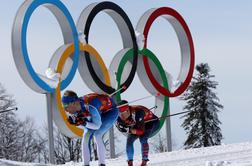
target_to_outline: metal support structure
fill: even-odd
[[[48,93],[46,94],[47,110],[47,118],[48,128],[48,132],[49,148],[49,161],[51,164],[55,164],[54,155],[54,147],[53,130],[53,120],[52,115],[53,117],[52,108],[52,94]]]
[[[110,158],[115,158],[116,157],[115,154],[115,149],[114,134],[114,129],[112,126],[111,129],[109,131],[109,139],[110,153]]]
[[[168,152],[171,152],[172,150],[172,144],[171,129],[171,117],[167,117],[166,120],[166,134],[167,144],[167,148]],[[169,112],[168,116],[169,114],[170,116],[170,111]],[[170,110],[170,108],[168,109]]]

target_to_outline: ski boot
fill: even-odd
[[[128,166],[133,166],[133,160],[128,160]]]
[[[147,162],[150,160],[142,160],[142,162],[140,166],[147,166]]]

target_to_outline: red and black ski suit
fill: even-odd
[[[144,160],[148,160],[149,147],[148,140],[148,139],[152,133],[153,134],[159,127],[159,122],[158,117],[153,114],[149,109],[143,106],[137,105],[133,106],[129,106],[130,111],[130,115],[129,117],[126,121],[122,121],[119,117],[117,123],[121,125],[128,126],[130,126],[129,134],[127,136],[127,141],[126,148],[127,156],[128,160],[133,160],[134,153],[134,149],[133,144],[136,139],[139,138],[141,145],[142,159]],[[149,122],[148,123],[149,120],[154,120]]]

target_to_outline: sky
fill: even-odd
[[[147,9],[167,6],[176,10],[182,15],[190,29],[194,41],[196,64],[202,63],[208,63],[211,69],[211,74],[215,75],[214,80],[219,83],[215,91],[220,100],[220,102],[224,107],[219,116],[222,123],[221,127],[224,138],[222,143],[234,143],[248,141],[252,141],[252,107],[250,103],[252,100],[252,89],[250,85],[252,81],[251,66],[252,58],[251,54],[252,50],[252,10],[252,2],[248,0],[240,1],[230,1],[226,0],[220,1],[207,1],[197,0],[185,1],[179,0],[175,1],[169,0],[141,0],[135,1],[131,0],[123,1],[113,1],[123,8],[129,17],[134,27],[141,16]],[[27,116],[34,118],[35,122],[38,126],[43,126],[46,122],[46,98],[44,94],[39,94],[30,89],[23,81],[18,73],[13,59],[11,47],[11,34],[12,26],[17,10],[24,0],[14,0],[5,2],[0,5],[0,44],[1,48],[0,65],[0,82],[15,99],[19,109],[17,112],[19,118],[23,119]],[[30,60],[36,72],[44,74],[50,59],[57,48],[63,44],[62,34],[56,20],[50,12],[45,7],[39,7],[33,14],[29,23],[27,37],[28,52],[30,56]],[[170,24],[163,19],[158,18],[151,28],[149,38],[149,49],[154,52],[162,63],[164,69],[170,73],[176,78],[179,72],[180,64],[180,50],[177,37]],[[105,60],[105,63],[108,67],[113,57],[122,47],[121,37],[115,24],[109,16],[104,13],[99,13],[91,25],[90,39],[90,43],[95,47]],[[89,4],[101,1],[85,0],[62,0],[70,12],[75,22],[76,22],[82,10]],[[177,144],[177,148],[181,147],[186,137],[183,128],[180,127],[183,121],[179,116],[172,118],[171,124],[173,141]],[[143,87],[136,76],[132,84],[124,95],[122,96],[130,101],[148,95],[147,91]],[[77,91],[79,95],[91,92],[81,79],[77,71],[74,79],[67,89],[72,89]],[[185,103],[176,98],[170,98],[171,113],[181,112]],[[154,97],[138,103],[149,107],[154,106]]]

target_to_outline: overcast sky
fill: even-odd
[[[195,49],[196,63],[207,62],[211,68],[211,74],[217,76],[213,79],[220,83],[219,84],[216,91],[221,103],[224,107],[223,111],[219,114],[224,138],[223,143],[231,143],[247,141],[252,141],[252,107],[250,102],[252,102],[252,90],[251,86],[252,78],[252,55],[251,57],[252,49],[252,1],[247,0],[239,1],[232,1],[228,0],[218,1],[206,1],[198,0],[184,1],[180,0],[174,1],[167,0],[163,1],[153,0],[128,0],[126,1],[114,1],[123,8],[131,20],[134,27],[143,13],[150,8],[167,6],[175,9],[181,14],[187,23],[191,31],[193,37]],[[34,92],[23,82],[16,69],[12,55],[11,46],[11,34],[12,24],[16,13],[23,0],[14,0],[10,1],[6,1],[0,5],[0,44],[1,48],[0,65],[0,82],[7,89],[8,93],[13,95],[19,108],[18,112],[19,118],[24,118],[27,116],[34,118],[38,126],[42,126],[46,120],[46,103],[45,95]],[[50,59],[55,50],[63,43],[61,32],[56,20],[47,9],[40,7],[34,13],[30,21],[27,34],[28,44],[28,50],[31,62],[37,73],[44,73],[48,65]],[[158,18],[151,29],[149,39],[149,48],[155,52],[166,71],[173,74],[175,78],[179,72],[180,62],[180,51],[177,38],[173,29],[165,20]],[[90,42],[97,49],[104,59],[107,66],[109,66],[110,62],[115,54],[122,48],[122,44],[118,29],[110,17],[101,12],[95,19],[91,27]],[[77,21],[79,15],[84,8],[91,3],[96,2],[92,0],[62,0],[70,12],[74,20]],[[136,77],[132,85],[129,89],[123,96],[129,100],[144,96],[148,94]],[[178,117],[172,117],[172,133],[176,143],[180,148],[185,138],[184,130],[180,127],[182,120]],[[90,92],[90,91],[80,78],[78,71],[73,81],[68,88],[76,90],[80,95]],[[184,103],[175,98],[171,99],[171,113],[181,112]],[[154,103],[154,98],[147,100],[138,103],[151,107]],[[139,93],[135,94],[137,88]]]

